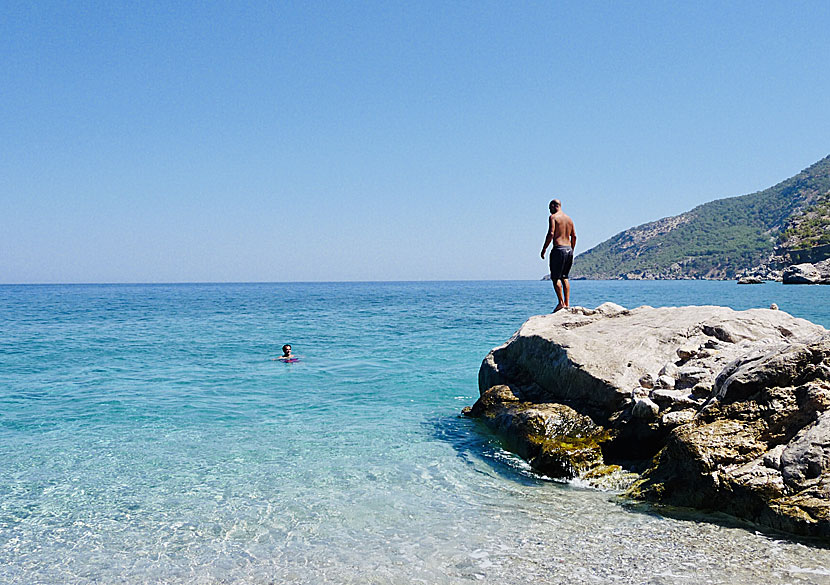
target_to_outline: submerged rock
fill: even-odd
[[[608,439],[608,433],[589,418],[562,404],[521,402],[508,385],[498,385],[488,389],[471,409],[465,410],[465,414],[480,418],[504,439],[508,447],[525,459],[539,472],[555,478],[569,479],[586,474],[603,465],[601,443]]]
[[[725,512],[775,529],[830,539],[830,334],[824,328],[780,311],[765,309],[734,311],[725,307],[625,308],[601,306],[595,310],[576,308],[529,319],[507,343],[489,352],[479,371],[480,398],[466,414],[480,418],[541,473],[559,478],[587,478],[615,464],[642,474],[628,491],[631,497]]]

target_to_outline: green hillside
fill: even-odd
[[[776,247],[797,245],[807,246],[824,241],[830,221],[830,155],[791,178],[761,192],[709,202],[678,216],[663,219],[626,230],[575,258],[572,275],[577,278],[611,279],[616,278],[733,278],[736,274],[767,262],[776,252]]]
[[[790,219],[789,224],[782,237],[782,245],[789,249],[798,250],[830,244],[830,193],[827,193],[814,204],[793,215]]]

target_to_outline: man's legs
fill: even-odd
[[[557,296],[558,300],[558,304],[553,311],[554,313],[568,305],[567,302],[563,301],[563,287],[562,282],[559,278],[553,281],[553,286]],[[568,287],[567,282],[568,281],[564,281]]]
[[[551,280],[558,300],[558,304],[553,311],[554,313],[568,305],[563,298],[563,289],[561,279],[563,266],[565,258],[560,247],[554,246],[551,250],[549,258],[550,274]]]
[[[564,292],[564,307],[570,307],[570,284],[568,276],[570,270],[572,266],[573,258],[573,253],[572,248],[567,248],[566,247],[562,264],[562,268],[560,273],[561,285]],[[559,296],[560,304],[562,303],[562,296]]]

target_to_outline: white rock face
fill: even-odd
[[[815,264],[805,263],[790,266],[783,271],[782,279],[784,284],[830,284],[830,259]]]
[[[520,399],[541,402],[578,402],[594,409],[596,414],[608,416],[630,403],[632,390],[642,387],[642,380],[655,379],[655,389],[696,388],[694,393],[702,405],[707,388],[712,389],[716,377],[730,362],[754,350],[765,352],[774,347],[801,338],[814,337],[826,331],[823,327],[780,311],[761,309],[737,311],[725,307],[703,306],[656,308],[645,306],[629,310],[606,303],[595,310],[575,307],[552,314],[530,317],[507,343],[491,351],[483,361],[479,374],[479,387],[482,392],[495,385],[508,384],[519,392]],[[683,393],[683,407],[687,407],[688,391]]]

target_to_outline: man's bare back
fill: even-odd
[[[571,218],[559,209],[550,215],[550,231],[552,239],[554,245],[561,246],[569,246],[573,249],[575,242],[575,231],[574,224]]]

